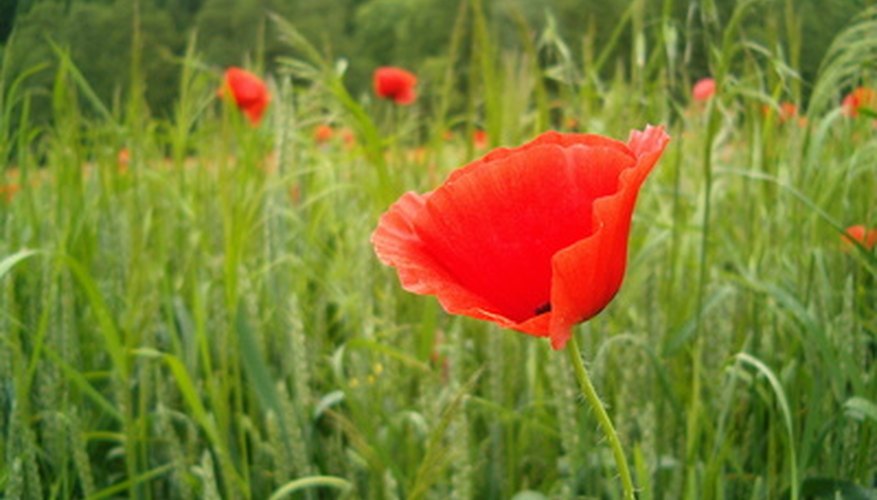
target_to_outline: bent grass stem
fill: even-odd
[[[596,415],[599,424],[612,450],[621,481],[625,500],[635,500],[634,487],[624,452],[617,434],[601,400],[597,394],[583,363],[581,353],[574,334],[568,342],[567,349],[579,386],[593,411]]]

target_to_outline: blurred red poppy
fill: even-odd
[[[353,148],[356,144],[356,135],[354,131],[347,127],[341,128],[340,134],[343,142],[348,149]]]
[[[334,129],[330,126],[326,124],[320,124],[314,129],[313,136],[315,142],[320,143],[325,143],[331,140],[334,135]]]
[[[231,97],[253,125],[258,125],[270,101],[270,94],[264,82],[255,74],[237,67],[231,67],[226,70],[224,84],[220,90],[223,98]]]
[[[855,245],[857,243],[870,250],[877,246],[877,229],[871,229],[867,228],[863,225],[855,225],[847,228],[844,235],[842,237],[842,241],[846,250],[851,250]]]
[[[130,161],[130,151],[126,148],[121,148],[117,153],[117,163],[120,165],[127,165]]]
[[[373,78],[374,91],[379,97],[392,100],[398,104],[403,105],[407,105],[413,103],[416,98],[415,88],[417,81],[416,76],[410,72],[397,67],[379,67],[374,71]]]
[[[120,173],[124,173],[128,171],[129,166],[130,162],[130,152],[127,148],[123,148],[118,151],[117,156],[117,168]]]
[[[852,117],[858,116],[860,108],[877,108],[877,91],[867,87],[858,87],[844,97],[842,104],[842,111],[845,116]]]
[[[785,122],[797,116],[798,112],[797,107],[794,103],[785,101],[780,104],[780,111],[779,116],[781,121]]]
[[[798,116],[798,111],[797,106],[793,103],[788,101],[784,101],[779,104],[778,118],[781,123],[785,123],[793,119]],[[769,104],[764,104],[762,107],[762,112],[765,117],[771,116],[776,108]],[[802,123],[803,117],[798,120],[799,125],[804,125],[807,123]]]
[[[488,136],[487,132],[481,129],[478,129],[473,132],[473,142],[475,147],[479,149],[485,149],[488,145]]]
[[[716,86],[714,78],[704,78],[697,81],[692,88],[692,96],[695,101],[701,101],[701,102],[709,100],[716,92]]]
[[[788,101],[784,101],[779,104],[780,110],[779,116],[783,120],[787,120],[796,116],[797,116],[798,112],[797,106],[793,103]]]
[[[645,131],[632,131],[627,143],[595,135],[546,132],[527,144],[513,149],[499,148],[452,173],[441,187],[425,194],[406,193],[383,215],[371,239],[379,260],[396,268],[402,287],[413,293],[435,295],[446,311],[485,320],[532,335],[550,337],[553,348],[562,349],[571,336],[571,327],[598,314],[618,292],[625,272],[628,238],[632,213],[639,189],[662,153],[669,139],[662,127],[647,127]]]
[[[7,184],[0,184],[0,200],[7,204],[11,203],[16,194],[20,191],[20,185],[16,183],[9,183]]]

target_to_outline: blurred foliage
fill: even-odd
[[[191,32],[197,32],[199,58],[219,76],[222,69],[233,64],[270,72],[280,55],[289,55],[290,49],[279,40],[267,15],[274,12],[288,20],[328,58],[348,61],[346,81],[356,94],[369,90],[371,69],[379,65],[398,65],[414,69],[425,82],[439,78],[447,61],[448,45],[461,0],[160,0],[0,0],[0,44],[14,22],[14,30],[1,51],[10,75],[20,74],[42,63],[56,60],[51,43],[69,49],[75,62],[98,96],[112,109],[119,109],[132,74],[132,35],[136,22],[142,35],[139,75],[143,75],[147,103],[152,115],[167,116],[178,93],[179,59]],[[576,61],[586,63],[611,42],[608,62],[597,69],[605,77],[624,70],[637,49],[655,53],[669,51],[679,55],[679,72],[690,80],[710,73],[710,53],[737,2],[733,0],[614,0],[495,0],[482,2],[494,35],[501,47],[519,51],[525,44],[524,38],[536,39],[550,26],[557,39],[564,41]],[[795,93],[805,97],[823,54],[835,34],[873,0],[764,0],[745,25],[748,38],[787,58],[786,64],[802,76]],[[32,120],[45,123],[50,117],[50,90],[54,72],[51,66],[28,79],[27,86],[32,98]],[[461,66],[459,73],[465,74],[465,61],[454,61]]]
[[[17,10],[18,0],[0,0],[0,44],[4,43],[7,39],[12,29]]]

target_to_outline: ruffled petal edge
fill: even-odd
[[[552,306],[549,334],[553,349],[562,349],[570,338],[572,326],[596,316],[609,303],[619,290],[626,268],[628,239],[632,214],[640,187],[657,162],[670,138],[662,127],[649,125],[644,131],[632,130],[627,146],[637,158],[636,165],[623,171],[620,175],[618,189],[615,193],[595,200],[593,213],[595,230],[592,235],[557,253],[553,259]]]

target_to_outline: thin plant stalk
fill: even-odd
[[[623,488],[623,499],[628,500],[635,500],[633,483],[623,448],[609,416],[592,383],[582,360],[582,355],[574,334],[568,342],[567,349],[579,386],[588,403],[595,414],[599,424],[612,450]]]

